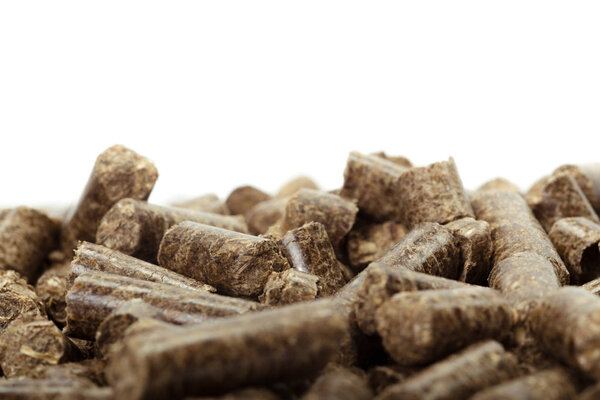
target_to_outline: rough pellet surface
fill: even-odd
[[[63,224],[61,241],[63,249],[66,254],[71,254],[71,250],[76,247],[78,239],[93,242],[96,236],[96,232],[101,219],[108,210],[118,201],[124,198],[132,198],[142,200],[146,200],[149,196],[158,177],[158,172],[156,168],[150,161],[122,145],[116,145],[109,148],[98,156],[86,186],[77,205],[73,208]]]
[[[304,272],[292,268],[281,272],[273,272],[269,277],[265,286],[263,294],[259,298],[260,302],[267,305],[281,305],[288,304],[315,299],[318,294],[318,285],[319,277],[310,273]]]
[[[262,384],[289,379],[295,379],[316,375],[334,354],[345,325],[345,319],[337,314],[329,298],[312,302],[286,306],[271,310],[180,329],[167,335],[160,331],[145,335],[138,335],[127,339],[122,351],[111,360],[107,373],[108,378],[118,397],[132,399],[159,399],[167,396],[198,395],[235,388],[243,385]]]
[[[38,297],[33,287],[29,285],[17,272],[10,270],[0,270],[0,333],[14,320],[20,315],[24,313],[35,313],[39,315],[45,315],[44,305]]]
[[[460,250],[461,258],[462,270],[458,279],[461,281],[476,284],[484,284],[489,274],[490,268],[492,248],[492,244],[489,224],[484,221],[480,221],[467,217],[446,224],[445,226],[454,236],[456,243]]]
[[[172,227],[165,233],[160,246],[158,260],[161,266],[216,287],[219,293],[241,296],[257,296],[262,293],[269,274],[274,271],[281,271],[290,267],[288,262],[275,241],[235,232],[197,223],[186,221]]]
[[[494,290],[486,288],[462,288],[460,289],[430,290],[399,293],[395,295],[378,309],[375,317],[377,330],[389,355],[400,365],[422,365],[439,359],[476,341],[492,338],[502,339],[512,327],[512,310],[504,298]]]
[[[218,214],[190,210],[179,208],[154,205],[143,201],[132,199],[123,199],[116,203],[104,216],[100,222],[96,236],[96,243],[146,261],[155,263],[160,243],[167,229],[176,224],[185,221],[191,221],[243,233],[248,233],[248,229],[242,217],[238,216],[226,216]]]
[[[46,312],[52,319],[56,323],[60,326],[64,326],[66,322],[66,306],[65,297],[69,287],[68,276],[71,270],[69,261],[62,261],[54,264],[41,275],[36,282],[35,289],[37,294],[44,305]]]
[[[353,228],[348,235],[347,250],[349,264],[353,271],[358,272],[370,263],[380,258],[384,255],[408,233],[407,229],[401,224],[391,221],[387,221],[382,223],[373,223]]]
[[[301,398],[301,400],[319,400],[323,399],[338,400],[369,400],[373,398],[373,393],[363,372],[354,371],[347,368],[342,368],[338,367],[329,369],[319,376],[314,383],[309,389]]]
[[[376,394],[381,392],[390,386],[401,382],[405,380],[410,376],[419,371],[418,369],[413,369],[392,364],[393,365],[381,365],[371,368],[368,372],[368,380],[370,386]]]
[[[245,218],[250,232],[257,235],[266,233],[272,227],[279,223],[285,212],[286,205],[289,198],[277,198],[258,203],[245,214]]]

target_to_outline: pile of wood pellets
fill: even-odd
[[[152,399],[337,399],[342,400],[451,399],[600,399],[600,269],[600,164],[561,166],[534,184],[525,195],[507,179],[497,178],[472,191],[465,191],[453,159],[415,168],[405,157],[352,152],[347,159],[341,189],[323,190],[311,179],[303,176],[286,183],[276,195],[251,186],[238,187],[223,201],[213,194],[166,206],[147,202],[158,176],[157,168],[148,159],[118,144],[99,154],[77,205],[58,215],[22,206],[0,211],[0,399],[123,400]]]

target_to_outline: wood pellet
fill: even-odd
[[[210,188],[164,205],[151,198],[160,169],[147,156],[116,144],[90,160],[91,172],[69,212],[57,219],[34,207],[16,204],[0,211],[0,399],[154,400],[245,399],[283,400],[502,399],[594,399],[600,393],[600,164],[561,164],[527,188],[519,188],[507,178],[494,177],[477,188],[465,188],[460,176],[460,159],[430,160],[429,165],[415,165],[405,156],[382,152],[350,152],[345,165],[338,165],[339,187],[322,187],[315,177],[301,176],[275,184],[272,192],[248,182],[232,182],[230,193],[211,193]]]

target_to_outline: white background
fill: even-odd
[[[99,2],[23,1],[0,2],[0,204],[62,204],[77,200],[97,155],[113,143],[122,143],[155,161],[161,175],[150,200],[160,203],[182,196],[194,196],[213,191],[224,197],[236,186],[247,182],[273,192],[287,179],[306,172],[326,188],[339,187],[349,150],[378,151],[405,155],[420,165],[455,156],[465,187],[474,188],[493,176],[505,176],[524,188],[562,163],[600,161],[598,133],[600,129],[600,7],[598,2],[469,1],[361,2],[298,1],[130,2],[120,0]]]

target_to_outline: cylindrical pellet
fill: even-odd
[[[280,189],[276,197],[282,198],[286,198],[295,194],[299,190],[304,188],[309,189],[319,190],[319,186],[310,177],[304,176],[299,176],[285,183]]]
[[[222,296],[197,290],[188,290],[169,285],[129,278],[116,275],[99,273],[90,274],[86,273],[76,278],[67,295],[67,325],[65,329],[66,334],[70,336],[87,339],[94,338],[98,325],[113,311],[128,300],[139,299],[161,311],[162,319],[177,324],[182,324],[203,320],[212,317],[220,317],[239,314],[262,308],[260,304],[245,300]]]
[[[573,382],[573,376],[562,368],[556,368],[545,370],[490,387],[474,395],[470,400],[571,400],[575,398],[577,391],[576,385]]]
[[[100,272],[118,275],[152,282],[156,282],[170,285],[185,289],[198,290],[209,292],[214,292],[217,290],[211,286],[191,278],[182,275],[165,268],[152,264],[124,254],[118,251],[107,248],[103,246],[86,242],[82,242],[77,249],[74,257],[71,263],[71,282],[76,277],[87,272],[93,273]]]
[[[384,255],[408,233],[407,229],[402,225],[393,221],[386,221],[388,222],[367,224],[358,228],[354,227],[348,235],[347,250],[349,263],[353,271],[359,272],[370,263],[380,258]]]
[[[281,241],[283,248],[292,268],[315,275],[319,278],[317,285],[319,291],[318,296],[328,296],[333,294],[343,286],[346,282],[343,274],[324,226],[320,223],[316,222],[312,222],[287,232]]]
[[[460,252],[455,243],[454,235],[445,227],[436,223],[424,223],[414,228],[398,243],[383,256],[377,262],[391,266],[400,266],[417,272],[421,272],[453,279],[457,279],[460,275]]]
[[[47,313],[52,319],[56,323],[60,326],[64,326],[66,322],[66,305],[65,298],[68,288],[68,276],[70,272],[70,261],[63,261],[54,264],[41,275],[37,281],[35,286],[37,294],[44,305]]]
[[[325,228],[332,244],[335,245],[348,233],[353,226],[358,209],[354,202],[326,192],[308,189],[302,189],[293,196],[287,202],[283,219],[283,224],[284,228],[290,230],[301,226],[310,222],[320,222]]]
[[[597,212],[600,212],[600,163],[588,163],[579,165],[578,167],[589,180],[591,188],[589,192],[594,194],[590,196],[590,201],[595,208]]]
[[[277,198],[258,203],[245,214],[246,222],[251,233],[256,234],[261,234],[265,233],[283,217],[288,198]]]
[[[600,198],[597,198],[596,194],[593,180],[589,177],[581,166],[566,164],[568,165],[563,165],[554,170],[553,175],[563,173],[570,175],[577,183],[594,209],[598,212],[600,204],[599,205]]]
[[[232,191],[226,200],[226,204],[232,215],[243,215],[259,203],[272,199],[270,195],[258,189],[251,186],[241,186]]]
[[[145,335],[137,335],[127,339],[121,353],[113,357],[107,370],[108,380],[119,398],[136,399],[160,399],[166,396],[199,395],[254,384],[263,384],[285,380],[314,376],[333,356],[346,323],[345,319],[338,315],[329,299],[280,307],[272,310],[210,322],[197,326],[181,328],[172,332],[156,332]]]
[[[424,222],[435,222],[443,224],[465,217],[474,217],[473,211],[465,194],[454,160],[451,158],[447,161],[437,162],[425,167],[413,167],[403,172],[399,177],[398,183],[401,188],[398,201],[403,210],[404,216],[404,223],[410,228]]]
[[[563,287],[541,301],[538,307],[530,313],[530,324],[534,335],[546,351],[573,367],[577,368],[593,379],[600,380],[600,353],[597,348],[600,341],[600,299],[596,296],[581,288],[571,287]]]
[[[45,315],[44,306],[36,294],[33,287],[27,284],[25,280],[21,278],[17,272],[10,270],[0,270],[0,333],[4,329],[15,319],[23,313],[34,312],[40,315]]]
[[[317,284],[320,279],[315,275],[291,268],[281,272],[273,272],[269,277],[265,286],[263,294],[259,298],[261,303],[268,305],[280,305],[289,304],[297,302],[311,300],[317,298],[318,290]]]
[[[492,289],[475,287],[460,289],[430,290],[399,293],[378,308],[375,316],[377,331],[382,338],[385,349],[399,365],[419,365],[434,361],[479,340],[491,338],[502,338],[509,332],[512,325],[512,311],[505,299]]]
[[[549,235],[551,240],[559,254],[564,261],[568,269],[571,276],[571,281],[575,284],[581,284],[600,276],[600,224],[592,222],[588,218],[578,217],[576,218],[564,218],[557,221],[553,226]]]
[[[357,323],[363,332],[370,335],[376,333],[376,326],[375,317],[377,309],[394,295],[401,292],[437,289],[455,289],[468,287],[470,286],[461,282],[412,271],[402,267],[396,268],[391,268],[383,264],[376,262],[371,264],[362,272],[365,276],[364,280],[357,292],[357,297],[354,307]]]
[[[130,198],[146,200],[152,190],[158,175],[157,169],[150,161],[134,152],[120,145],[116,145],[109,148],[98,156],[86,186],[77,205],[66,219],[62,231],[62,246],[65,253],[70,255],[72,249],[76,247],[78,239],[93,242],[96,236],[96,232],[101,219],[108,210],[118,201],[124,198]]]
[[[281,271],[290,267],[275,241],[213,227],[192,222],[183,222],[169,229],[164,236],[160,246],[158,258],[160,265],[174,271],[212,285],[221,293],[237,296],[257,296],[262,292],[269,274],[273,271]]]
[[[485,183],[478,188],[476,192],[495,191],[507,191],[516,193],[520,195],[521,192],[518,186],[504,178],[495,178]]]
[[[30,281],[35,281],[39,274],[45,258],[49,251],[56,246],[59,226],[44,214],[34,209],[26,207],[13,208],[0,211],[0,269],[14,269]]]
[[[143,201],[131,199],[123,199],[118,202],[105,214],[100,223],[96,237],[96,243],[146,261],[155,263],[160,243],[167,229],[176,224],[185,221],[191,221],[243,233],[249,233],[246,224],[241,216],[227,216],[178,208],[153,205]]]
[[[567,284],[569,280],[569,273],[560,257],[542,227],[533,215],[523,197],[516,193],[504,191],[481,192],[471,201],[478,219],[486,221],[490,224],[493,246],[493,253],[492,258],[495,264],[517,253],[526,252],[532,252],[547,258],[553,265],[560,284]]]
[[[462,400],[485,388],[513,378],[519,373],[516,359],[509,353],[505,351],[500,343],[493,341],[488,341],[470,346],[462,351],[428,367],[398,384],[389,387],[378,396],[376,400],[392,400],[396,399],[409,400]]]
[[[395,384],[402,382],[415,373],[418,372],[418,369],[404,367],[393,364],[391,365],[382,365],[371,368],[368,372],[368,379],[371,387],[376,394],[380,393],[388,387]]]
[[[347,368],[332,368],[327,370],[320,376],[316,380],[306,393],[301,398],[301,400],[321,400],[325,399],[336,400],[372,400],[373,394],[364,376]]]
[[[399,194],[402,189],[399,183],[399,177],[407,168],[375,155],[366,155],[356,152],[351,152],[348,158],[344,175],[344,184],[340,192],[341,197],[355,199],[361,210],[378,219],[402,222],[404,218],[404,211],[399,202]]]
[[[458,279],[465,282],[482,285],[486,282],[490,269],[490,261],[492,250],[492,243],[489,224],[486,222],[467,217],[448,223],[445,226],[453,235],[460,250],[461,257],[462,271]]]
[[[191,210],[220,214],[225,215],[229,215],[230,211],[226,205],[215,193],[210,193],[205,195],[184,201],[180,201],[172,203],[173,207],[183,208]]]
[[[44,379],[20,378],[18,379],[9,379],[0,381],[0,397],[4,400],[114,400],[112,388],[104,387],[100,388],[91,384],[85,380],[77,379]]]

